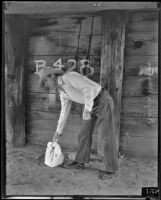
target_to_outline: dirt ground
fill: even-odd
[[[15,148],[11,150],[7,150],[6,167],[6,189],[7,195],[141,195],[141,187],[157,187],[157,160],[153,159],[143,158],[137,158],[125,156],[125,158],[119,160],[119,170],[116,176],[111,179],[104,180],[98,179],[98,173],[97,169],[104,164],[97,158],[95,154],[91,154],[91,160],[84,170],[66,169],[62,167],[50,168],[44,164],[44,158],[46,146],[38,146],[28,145],[23,148]],[[73,150],[67,148],[62,150],[65,154],[66,158]]]

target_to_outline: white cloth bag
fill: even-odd
[[[56,142],[52,143],[54,142],[48,142],[47,145],[45,156],[45,164],[49,166],[50,167],[54,167],[58,166],[62,164],[64,160],[64,156],[61,150],[61,149],[60,145]]]

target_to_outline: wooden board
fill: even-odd
[[[78,41],[78,36],[63,36],[59,35],[59,36],[52,37],[36,36],[30,38],[29,45],[29,55],[57,55],[62,56],[77,55]],[[98,36],[93,36],[92,39],[91,50],[90,55],[100,55],[101,37],[100,35],[96,35]],[[89,37],[87,36],[80,36],[79,47],[79,54],[84,55],[86,56],[88,51]]]
[[[27,114],[28,118],[27,119],[28,121],[39,120],[45,120],[43,121],[50,120],[54,120],[52,121],[58,120],[58,119],[60,115],[60,113],[55,112],[51,112],[45,111],[47,112],[39,111],[31,110],[27,110]],[[73,120],[80,121],[81,118],[82,120],[82,115],[79,113],[73,113],[71,114],[70,112],[68,119],[69,121]]]
[[[98,35],[102,34],[102,16],[97,16],[95,18],[94,16],[94,21],[93,24],[94,22],[93,27],[92,35],[97,35],[98,33]]]
[[[104,21],[102,22],[103,30],[102,46],[101,53],[101,85],[107,89],[110,93],[114,101],[115,107],[115,125],[117,137],[118,147],[119,148],[120,123],[120,122],[121,100],[122,92],[123,70],[124,62],[124,58],[125,36],[125,25],[126,17],[125,12],[115,12],[113,11],[103,15],[102,20]],[[100,141],[98,137],[99,142],[98,143],[98,153],[101,152],[101,139]]]
[[[28,37],[25,26],[29,25],[24,17],[20,18],[16,16],[6,16],[5,21],[6,25],[5,28],[5,81],[6,85],[5,90],[6,106],[5,104],[6,112],[6,129],[7,135],[6,140],[10,146],[19,147],[24,146],[25,142],[25,109],[24,86],[24,63],[26,55],[26,45]],[[21,31],[19,28],[21,25]]]
[[[37,36],[33,36],[35,37],[30,37],[29,46],[29,55],[71,55],[76,54],[77,50],[78,38],[77,36],[71,36],[69,37],[65,36],[51,37]]]
[[[53,94],[53,99],[54,99],[52,105],[51,106],[50,108],[49,101],[49,95],[44,93],[40,94],[41,93],[27,93],[26,105],[26,109],[28,110],[32,110],[49,111],[55,111],[59,112],[61,107],[60,100],[61,99],[55,99],[58,96],[55,94]],[[55,100],[55,103],[54,101]]]
[[[146,155],[148,158],[149,156],[157,158],[158,156],[158,138],[142,137],[130,137],[128,138],[126,148],[124,146],[124,139],[122,136],[122,141],[120,143],[120,148],[122,152],[129,156],[136,157],[144,157],[145,159]]]
[[[138,136],[143,137],[141,136],[148,137],[157,137],[158,135],[158,119],[155,117],[148,118],[148,117],[137,117],[129,116],[127,117],[123,115],[121,117],[121,136],[126,134],[128,132],[130,136]],[[41,126],[46,123],[47,119],[48,120],[55,122],[58,120],[60,113],[51,112],[33,111],[27,111],[28,114],[26,115],[28,116],[27,121],[31,123],[32,122],[38,122],[40,119],[40,124],[42,121],[42,125]],[[70,113],[68,120],[71,123],[75,124],[79,127],[80,123],[81,125],[82,115],[78,113]],[[45,124],[44,128],[46,126]]]
[[[51,130],[56,130],[58,118],[56,121],[56,119],[54,120],[48,120],[50,119],[46,120],[40,119],[38,120],[28,121],[27,126],[27,128],[31,130],[30,132],[36,131],[34,132],[40,132],[40,130],[44,131],[46,130],[53,131]],[[78,132],[80,125],[81,127],[81,121],[79,117],[78,119],[68,120],[65,128],[64,131],[64,132],[68,131],[67,132],[71,131],[69,132]],[[53,114],[54,116],[54,113]]]
[[[29,131],[31,132],[28,134],[27,141],[29,144],[39,145],[43,145],[46,146],[49,141],[52,141],[53,136],[53,132],[48,130],[46,132],[46,130],[44,131],[40,130],[36,130],[36,132]],[[61,141],[62,149],[64,146],[73,147],[78,147],[78,134],[73,132],[67,132],[61,137]]]
[[[27,93],[26,105],[26,109],[29,110],[33,110],[42,111],[47,112],[45,111],[56,112],[60,112],[61,107],[60,98],[58,94],[50,94],[50,95],[46,93]],[[82,105],[77,103],[76,102],[72,108],[71,107],[71,112],[78,113],[82,113]],[[51,99],[49,99],[49,96],[51,96]]]
[[[77,15],[74,16],[69,16],[63,17],[65,16],[59,17],[52,17],[36,19],[32,19],[30,22],[32,27],[31,36],[50,36],[69,35],[90,35],[92,31],[92,35],[102,34],[101,33],[101,17],[99,16],[89,16],[83,15],[81,16]],[[92,28],[92,19],[93,21],[93,31]]]
[[[137,137],[154,138],[154,137],[157,138],[158,136],[158,118],[156,117],[150,117],[152,118],[144,117],[140,117],[134,116],[136,117],[130,116],[127,117],[123,115],[121,117],[121,127],[120,125],[121,131],[121,136],[119,137],[125,137],[128,132],[129,137]]]
[[[148,33],[150,32],[144,32],[140,33],[136,32],[138,33],[131,33],[127,34],[126,40],[125,53],[126,56],[132,55],[137,56],[145,56],[150,55],[148,56],[154,55],[154,56],[158,55],[158,33],[154,32]]]
[[[54,2],[56,1],[50,2],[20,2],[16,1],[18,2],[4,2],[5,12],[7,14],[33,14],[38,15],[36,14],[43,15],[57,13],[63,14],[68,13],[70,14],[74,12],[78,14],[78,13],[102,11],[113,10],[124,10],[131,9],[129,10],[138,9],[156,9],[157,7],[158,2],[108,2],[101,2],[101,6],[93,6],[93,2],[83,2],[85,3],[79,2]]]
[[[52,132],[48,131],[42,131],[38,132],[33,132],[29,134],[27,139],[28,143],[35,145],[41,145],[45,147],[46,148],[47,143],[52,140],[53,136]],[[66,147],[69,149],[69,148],[74,149],[75,153],[78,147],[78,132],[65,132],[62,136],[60,140],[62,149]],[[95,134],[93,134],[92,139],[92,143],[91,150],[94,152],[98,151],[97,150],[97,135]]]
[[[144,56],[136,55],[131,55],[125,56],[125,62],[124,75],[139,75],[141,68],[148,68],[148,63],[150,63],[152,68],[157,69],[158,69],[158,54],[157,54],[153,56],[149,56],[145,55]],[[158,75],[156,74],[158,73],[154,74],[154,75]]]
[[[27,111],[27,117],[28,115],[27,122],[27,129],[30,130],[50,130],[56,127],[57,126],[57,122],[59,118],[60,114],[61,113],[51,112],[35,111],[31,110],[33,111]],[[65,129],[66,130],[68,130],[78,132],[80,131],[80,129],[82,122],[82,115],[79,113],[70,113],[68,119]],[[97,126],[97,125],[96,124],[95,132],[96,134]]]
[[[57,122],[59,118],[59,115],[54,113],[52,119],[47,119],[46,121],[45,113],[42,118],[37,120],[30,118],[27,123],[26,130],[28,134],[28,140],[34,139],[34,142],[43,141],[43,140],[46,141],[53,136],[54,131],[55,131],[57,126]],[[69,117],[63,132],[63,139],[65,135],[65,137],[67,141],[70,141],[71,139],[71,145],[73,142],[73,135],[74,133],[74,138],[78,140],[78,135],[81,128],[82,119],[81,119],[78,114],[76,118],[73,118],[72,114],[70,114],[70,117]],[[94,134],[97,134],[97,130],[95,127]],[[67,134],[68,136],[70,138],[67,138]],[[33,117],[33,114],[32,115]],[[65,142],[66,144],[66,141]]]
[[[143,157],[148,156],[149,158],[149,155],[157,157],[158,147],[158,139],[156,138],[135,137],[129,137],[127,141],[127,145],[125,147],[125,144],[124,137],[121,137],[120,148],[120,149],[125,155],[132,156],[138,156]],[[33,132],[28,135],[27,141],[31,144],[37,145],[35,144],[46,146],[49,140],[50,141],[51,141],[53,136],[52,132],[49,130],[44,130],[46,131],[41,130],[34,132]],[[61,138],[61,140],[62,148],[66,146],[76,148],[78,147],[78,133],[76,132],[65,132]],[[96,151],[97,149],[97,135],[95,134],[93,135],[92,150]],[[72,137],[72,141],[71,139]]]
[[[31,32],[31,36],[53,36],[66,35],[70,34],[71,35],[78,35],[79,33],[80,26],[77,19],[75,18],[62,18],[56,18],[52,17],[54,18],[40,19],[34,20],[34,19],[30,21],[32,28]]]
[[[145,12],[135,12],[129,13],[128,18],[129,16],[127,30],[128,33],[141,32],[158,32],[158,19],[159,13],[155,11],[147,12],[143,11]]]
[[[127,36],[126,40],[125,53],[125,65],[124,70],[123,93],[122,99],[121,118],[121,124],[120,151],[128,155],[135,156],[157,156],[158,124],[158,12],[150,12],[146,11],[142,12],[136,11],[138,12],[129,12],[128,17]],[[127,146],[125,144],[127,138]],[[127,133],[129,137],[126,136]]]
[[[91,44],[91,48],[90,55],[100,56],[101,54],[101,44],[102,36],[100,35],[93,35],[92,38]],[[86,56],[88,52],[89,44],[89,36],[80,36],[79,45],[79,54],[82,55]]]
[[[122,114],[125,116],[135,116],[158,117],[158,96],[156,95],[152,95],[154,96],[144,97],[126,97],[122,98],[122,102],[121,113]]]
[[[149,77],[145,76],[124,76],[123,85],[122,97],[123,96],[142,96],[157,95],[158,93],[158,77],[156,76]]]

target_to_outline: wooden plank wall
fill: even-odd
[[[158,121],[158,66],[158,15],[157,11],[151,12],[129,12],[128,17],[128,22],[126,32],[125,55],[124,77],[123,84],[122,104],[121,113],[121,150],[129,154],[148,155],[153,156],[157,156],[158,148],[158,129],[157,125]]]
[[[6,98],[5,105],[5,109],[6,113],[5,117],[6,121],[6,139],[7,145],[15,147],[21,147],[25,145],[25,109],[24,86],[24,74],[26,54],[26,49],[28,37],[28,24],[26,18],[23,16],[5,15],[5,100]],[[21,25],[21,30],[20,28]]]
[[[98,83],[100,80],[100,67],[101,45],[102,34],[101,31],[101,16],[79,15],[74,15],[70,16],[66,16],[45,18],[31,19],[30,18],[31,32],[28,48],[28,59],[26,79],[26,127],[28,142],[32,143],[45,145],[48,140],[52,139],[53,133],[51,132],[56,130],[57,121],[59,117],[60,107],[60,102],[58,94],[48,94],[48,91],[42,90],[38,91],[37,85],[38,76],[34,74],[35,70],[35,60],[45,60],[47,66],[52,66],[60,57],[63,63],[70,59],[77,59],[77,71],[79,72],[81,65],[79,61],[82,59],[86,58],[88,50],[90,37],[92,32],[91,49],[89,56],[91,65],[95,71],[93,75],[89,77]],[[77,138],[82,116],[82,106],[73,102],[72,111],[63,134],[62,141],[65,144],[69,144],[77,146]]]
[[[124,75],[122,91],[121,116],[121,122],[120,126],[121,132],[120,142],[121,146],[120,151],[131,155],[152,156],[157,156],[158,136],[158,101],[157,103],[158,94],[158,13],[155,11],[128,12],[128,23],[126,26],[124,69]],[[79,60],[86,57],[89,41],[89,35],[91,34],[92,16],[86,15],[80,16],[75,16],[49,17],[34,19],[30,19],[31,25],[31,33],[28,50],[28,62],[26,76],[26,127],[28,142],[36,144],[46,145],[46,143],[52,136],[52,131],[56,129],[56,126],[59,115],[60,107],[60,102],[57,94],[51,94],[54,103],[50,104],[48,91],[42,90],[38,92],[36,85],[38,78],[34,73],[35,69],[35,65],[34,60],[45,60],[48,65],[52,65],[57,59],[62,58],[63,63],[70,58],[77,58],[77,70],[79,71],[80,65]],[[100,70],[101,40],[102,36],[101,29],[101,16],[94,16],[90,57],[92,67],[95,69],[95,74],[91,78],[97,82],[100,80]],[[72,108],[72,112],[66,127],[64,131],[65,133],[62,139],[65,145],[77,145],[77,139],[79,128],[81,124],[82,107],[74,103]],[[96,148],[96,134],[94,134],[95,142],[93,142],[93,148]],[[152,65],[148,69],[148,62]]]

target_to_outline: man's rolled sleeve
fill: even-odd
[[[89,110],[87,111],[91,112],[93,105],[93,94],[91,89],[89,88],[90,89],[87,88],[83,90],[84,100],[85,98],[85,104],[84,109]]]

